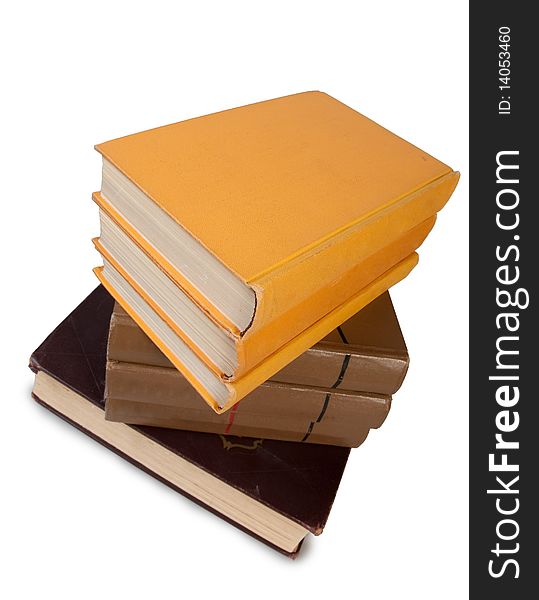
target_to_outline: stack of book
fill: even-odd
[[[307,532],[322,533],[351,447],[358,447],[384,420],[408,367],[408,354],[387,289],[408,275],[417,263],[417,252],[458,181],[457,172],[329,96],[318,92],[308,92],[198,118],[121,138],[96,146],[103,156],[103,187],[93,196],[100,209],[101,235],[94,242],[105,264],[95,270],[102,284],[32,354],[36,399],[155,476],[274,547],[294,556]]]

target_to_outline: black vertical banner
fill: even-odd
[[[470,598],[513,599],[536,597],[539,578],[537,528],[539,508],[539,431],[535,417],[539,400],[539,325],[537,321],[537,279],[539,272],[539,221],[535,217],[539,203],[539,191],[532,189],[533,178],[539,175],[539,166],[533,165],[538,152],[531,148],[531,138],[537,136],[538,123],[537,110],[532,110],[533,92],[537,78],[537,47],[532,40],[532,3],[493,0],[489,2],[472,2],[470,12],[470,423]]]

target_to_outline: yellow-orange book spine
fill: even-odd
[[[443,208],[458,182],[459,173],[451,172],[428,185],[405,197],[373,215],[369,216],[306,253],[291,259],[277,269],[246,282],[257,292],[257,308],[253,322],[244,337],[252,335],[290,308],[324,289],[336,304],[343,302],[353,289],[353,280],[348,280],[348,285],[335,286],[335,277],[345,276],[362,260],[374,254],[428,220]],[[317,303],[310,303],[310,310],[314,313],[319,310]],[[323,299],[323,291],[319,298]]]
[[[358,263],[318,290],[313,289],[310,295],[299,302],[293,302],[294,285],[308,287],[310,282],[316,281],[317,269],[312,267],[307,271],[303,271],[304,281],[286,272],[281,275],[287,279],[291,296],[288,311],[283,306],[278,318],[262,320],[264,324],[248,329],[237,346],[238,354],[238,364],[247,371],[266,357],[269,349],[281,346],[294,336],[298,335],[314,321],[329,313],[334,307],[346,302],[350,290],[363,288],[418,249],[435,224],[436,216],[432,216]],[[265,310],[264,301],[272,303],[276,294],[273,287],[274,280],[270,280],[264,288],[261,311]],[[253,325],[257,324],[258,310]]]

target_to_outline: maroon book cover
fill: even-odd
[[[315,534],[321,533],[327,521],[349,454],[349,448],[246,438],[235,438],[219,435],[142,426],[130,426],[136,431],[266,506],[290,519]],[[30,367],[35,372],[42,371],[104,411],[104,395],[107,337],[114,300],[100,285],[55,329],[31,356]],[[183,491],[136,462],[131,456],[120,454],[186,496]],[[112,445],[96,438],[113,450],[117,451]],[[45,399],[35,397],[39,402],[47,406]],[[69,422],[95,437],[75,422]]]

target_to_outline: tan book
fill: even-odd
[[[271,382],[264,383],[225,414],[218,414],[201,402],[197,392],[176,369],[107,361],[105,404],[105,418],[110,421],[211,433],[288,441],[326,444],[357,448],[365,439],[371,428],[377,428],[383,423],[390,409],[391,397],[387,395],[344,391]]]
[[[389,395],[394,394],[401,386],[409,365],[409,358],[406,346],[390,295],[386,292],[331,332],[323,339],[271,377],[271,381],[283,383],[377,393]],[[119,304],[115,303],[110,326],[109,360],[161,367],[174,367],[166,357]]]
[[[226,414],[217,414],[199,401],[198,393],[181,374],[176,370],[121,308],[117,303],[112,316],[109,336],[106,391],[106,419],[112,421],[222,434],[355,447],[363,443],[371,428],[378,428],[387,416],[391,403],[391,396],[371,390],[396,391],[402,382],[408,365],[407,351],[389,295],[384,294],[276,375],[277,380],[266,381]],[[352,385],[356,390],[345,389]]]

